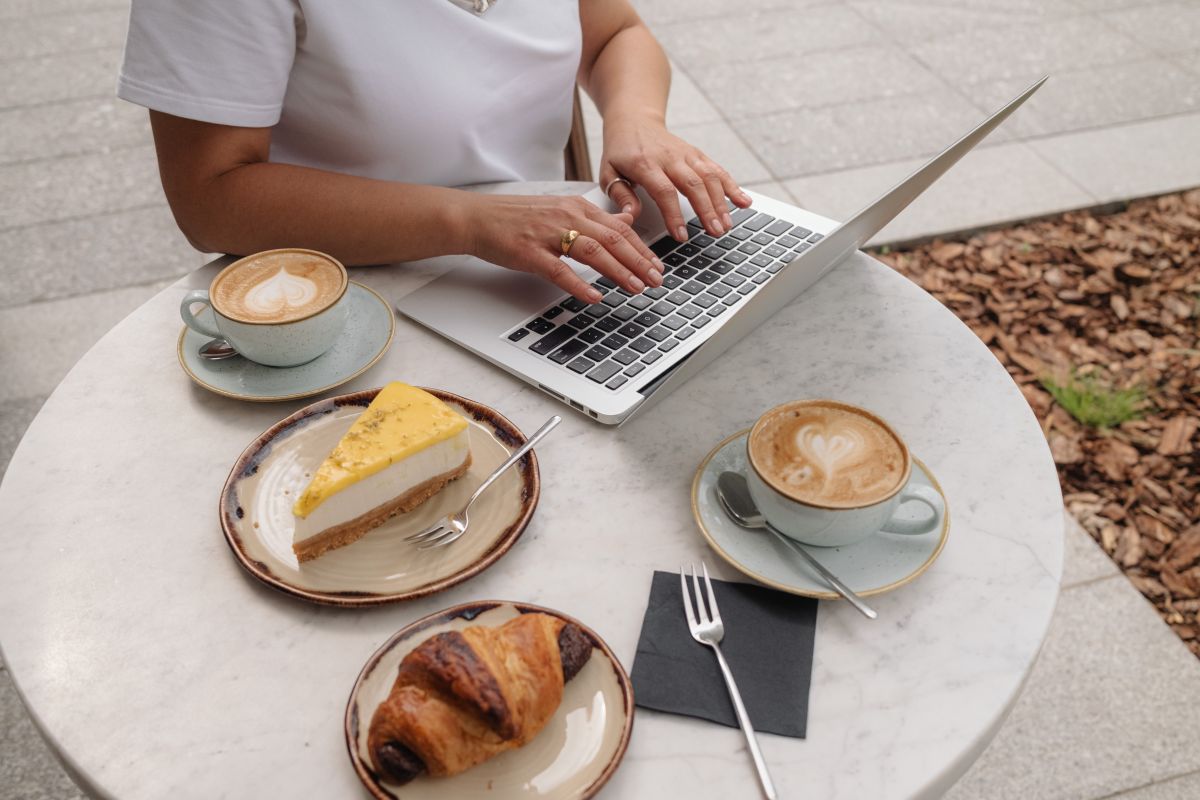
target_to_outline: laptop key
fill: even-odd
[[[607,388],[616,390],[628,381],[628,378],[623,375],[618,375],[605,384]]]
[[[721,300],[722,303],[727,306],[732,306],[740,302],[742,296],[736,292],[732,292]]]
[[[680,245],[677,251],[683,255],[690,257],[700,254],[701,248],[700,248],[690,242]]]
[[[681,289],[684,291],[694,295],[703,291],[706,285],[695,280],[691,280],[682,285]]]
[[[676,267],[686,262],[686,258],[682,255],[677,253],[670,253],[661,259],[665,265],[672,267]]]
[[[564,310],[561,306],[555,306],[548,309],[542,313],[542,318],[549,320],[551,320],[561,315]]]
[[[671,303],[666,300],[662,300],[652,306],[650,310],[662,316],[668,315],[674,312],[676,304]]]
[[[588,378],[598,383],[602,383],[607,381],[620,371],[622,366],[612,361],[607,361],[586,374]]]
[[[569,311],[576,313],[583,310],[587,305],[585,302],[573,297],[571,297],[561,303],[561,307]]]
[[[716,284],[708,288],[708,293],[721,299],[732,291],[729,287],[723,284]]]
[[[734,265],[725,261],[719,261],[712,266],[711,270],[721,275],[725,275],[726,274],[734,269]]]
[[[737,269],[737,273],[750,278],[758,272],[758,268],[752,264],[748,263],[742,265]]]
[[[586,372],[594,367],[595,363],[583,357],[580,357],[571,362],[566,366],[574,372],[581,374]]]
[[[646,311],[634,319],[634,323],[647,327],[652,326],[657,324],[660,318],[660,316],[651,311]]]
[[[697,269],[689,265],[678,267],[673,273],[673,275],[681,279],[689,279],[698,273]]]
[[[580,314],[567,322],[567,325],[576,330],[581,330],[588,327],[594,320],[586,315]]]
[[[602,361],[607,358],[612,354],[612,351],[600,345],[597,345],[587,350],[584,356],[598,362]]]
[[[744,223],[744,227],[755,232],[759,231],[771,223],[775,221],[775,218],[765,213],[760,213],[755,216]]]
[[[666,283],[667,279],[665,277],[663,286],[647,288],[643,292],[644,295],[649,297],[654,300],[662,299],[668,292],[669,288]]]
[[[681,340],[685,340],[695,333],[695,329],[691,327],[687,327],[680,330],[675,334],[675,338]]]
[[[645,369],[645,365],[638,363],[630,365],[626,370],[625,369],[623,374],[631,377],[636,375]]]
[[[530,347],[530,350],[539,355],[547,355],[558,348],[575,335],[576,330],[568,326],[559,326],[558,328],[544,336]]]
[[[765,248],[763,252],[766,255],[773,258],[778,258],[786,252],[785,248],[774,244]]]
[[[600,277],[595,283],[605,288],[606,289],[613,290],[617,288],[617,284],[609,278],[605,277]]]
[[[668,295],[666,299],[676,305],[682,305],[687,303],[690,299],[690,295],[685,292],[677,290]]]
[[[556,363],[560,364],[564,364],[578,356],[587,346],[585,342],[576,339],[566,343],[557,350],[550,354],[549,358]]]
[[[716,317],[724,313],[729,307],[723,303],[719,303],[708,309],[707,314],[711,317]]]
[[[710,292],[697,296],[694,300],[695,304],[701,308],[706,309],[712,305],[717,301],[717,296]]]
[[[616,350],[622,348],[628,343],[628,339],[616,333],[610,335],[601,342],[603,346],[612,350]]]
[[[793,236],[787,235],[777,240],[776,244],[786,249],[789,249],[796,245],[800,240]]]
[[[726,251],[736,249],[739,244],[739,240],[732,235],[719,239],[716,246]]]
[[[803,242],[795,247],[794,250],[795,253],[800,254],[811,248],[811,243]]]
[[[683,282],[683,280],[674,274],[669,274],[664,276],[662,284],[660,288],[667,290],[673,290],[679,287]]]
[[[752,217],[756,213],[753,208],[737,208],[731,211],[731,219],[734,226],[737,226],[746,220]]]
[[[688,305],[679,309],[679,315],[689,320],[694,318],[702,313],[703,309],[695,305]]]
[[[715,240],[706,234],[702,234],[690,240],[690,243],[701,248],[706,248],[713,244]]]
[[[665,257],[675,249],[678,244],[670,235],[665,235],[650,245],[650,250],[661,259],[665,259]]]
[[[688,265],[699,270],[706,268],[712,264],[713,260],[703,255],[699,255],[689,260]]]
[[[639,336],[644,332],[645,328],[639,324],[633,323],[628,323],[616,332],[627,339],[632,339]]]
[[[678,346],[680,340],[674,339],[668,339],[659,345],[658,349],[663,352],[668,352]]]
[[[631,342],[630,347],[631,348],[639,353],[645,353],[653,349],[655,345],[654,341],[645,337],[641,337]]]
[[[720,258],[724,255],[725,250],[718,246],[714,245],[709,247],[708,247],[702,251],[702,256],[715,260]]]
[[[753,232],[743,228],[739,228],[730,232],[729,236],[738,241],[743,241],[752,238]]]
[[[625,303],[628,298],[622,295],[618,292],[612,292],[603,298],[602,303],[608,306],[613,307],[619,306]]]
[[[678,315],[675,315],[663,320],[662,325],[673,331],[677,330],[683,327],[687,324],[687,318]]]
[[[774,237],[764,232],[760,232],[752,237],[750,241],[759,245],[768,245],[774,241]]]
[[[542,334],[547,333],[556,327],[554,324],[540,317],[533,320],[526,325],[527,328],[535,333]]]
[[[706,271],[697,276],[696,280],[706,285],[710,285],[721,279],[721,274],[710,270],[706,270]]]
[[[671,331],[667,328],[663,326],[657,326],[647,331],[646,336],[652,339],[656,342],[660,342],[665,340],[671,336]]]
[[[519,341],[528,335],[530,331],[524,327],[513,332],[507,337],[509,340],[514,342]]]
[[[752,278],[753,283],[762,285],[761,284],[766,282],[770,277],[770,273],[762,273]]]
[[[748,257],[744,254],[734,250],[733,252],[727,253],[723,260],[737,265],[747,260]]]
[[[771,263],[771,259],[764,255],[760,254],[751,259],[750,258],[750,263],[754,264],[760,267],[766,267]]]
[[[789,233],[789,235],[802,239],[806,238],[812,234],[813,231],[798,225],[793,227]]]
[[[637,309],[627,304],[615,310],[612,315],[601,322],[608,324],[615,322],[618,324],[610,328],[597,324],[603,330],[610,332],[620,326],[620,323],[632,320],[637,314]]]
[[[754,255],[761,249],[761,245],[757,244],[752,240],[743,243],[737,248],[739,252],[745,253],[749,255]]]
[[[644,355],[642,359],[643,363],[648,364],[652,364],[658,360],[663,356],[661,352],[653,351],[655,352],[650,352]]]
[[[735,288],[739,286],[746,281],[746,277],[736,273],[724,277],[721,282],[726,285]]]
[[[652,305],[653,301],[649,298],[643,295],[639,295],[632,298],[628,301],[628,305],[639,311],[644,310]]]
[[[626,349],[622,349],[613,355],[614,360],[624,365],[630,365],[638,359],[638,354],[632,350]]]
[[[605,337],[605,333],[597,327],[592,327],[582,332],[578,335],[577,339],[589,345],[596,343]]]
[[[712,319],[706,315],[703,315],[691,321],[691,326],[695,328],[701,328],[708,324]]]
[[[747,295],[752,292],[757,288],[757,284],[752,282],[748,282],[737,288],[738,294],[743,295]]]
[[[772,235],[777,236],[789,231],[794,226],[785,220],[778,220],[766,229],[766,232]]]
[[[819,233],[813,233],[806,239],[810,242],[815,243],[820,241],[825,237]]]
[[[585,314],[594,318],[600,318],[610,313],[611,309],[602,303],[589,306],[586,310]]]
[[[767,272],[772,275],[777,273],[791,260],[795,257],[795,254],[789,254],[782,259],[776,262],[767,268]]]

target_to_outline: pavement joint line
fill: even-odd
[[[657,29],[672,27],[693,23],[732,18],[743,19],[750,15],[751,17],[795,10],[806,12],[819,9],[836,8],[844,7],[840,0],[830,0],[829,2],[821,3],[799,9],[790,9],[784,6],[777,8],[764,9],[753,11],[748,15],[744,14],[716,13],[703,16],[696,16],[669,22],[647,23],[652,32]]]
[[[135,143],[113,146],[102,149],[72,152],[21,159],[10,161],[0,161],[0,167],[34,165],[45,162],[57,161],[62,159],[79,158],[91,155],[115,153],[147,148],[153,148],[153,142],[139,142]],[[12,229],[5,227],[0,228],[0,232]]]
[[[1027,140],[1020,140],[1026,150],[1030,151],[1035,159],[1048,166],[1051,170],[1062,178],[1067,182],[1098,203],[1103,202],[1103,199],[1077,181],[1075,178],[1063,170],[1058,164],[1051,160],[1037,149],[1028,145]]]
[[[0,314],[6,311],[31,307],[54,302],[90,297],[130,289],[141,288],[164,283],[168,285],[195,270],[189,270],[175,275],[156,278],[138,282],[116,285],[90,291],[47,297],[40,297],[9,305],[0,305]],[[197,256],[202,258],[202,254],[197,251]]]
[[[119,99],[114,90],[101,94],[90,94],[37,102],[11,105],[0,105],[0,114],[17,111],[66,105],[88,101],[107,99],[123,102],[127,102]]]
[[[1113,793],[1104,795],[1093,800],[1118,800],[1119,798],[1127,796],[1135,792],[1139,792],[1145,789],[1193,776],[1200,775],[1200,770],[1190,770],[1190,771],[1152,780],[1148,783],[1119,790]]]
[[[82,221],[131,212],[148,210],[160,207],[163,201],[140,204],[112,210],[95,212],[89,214],[75,215],[44,220],[6,227],[0,227],[0,234],[21,230],[72,222]]]

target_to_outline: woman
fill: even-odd
[[[662,283],[662,265],[628,226],[642,209],[629,183],[645,186],[676,238],[687,238],[676,189],[684,194],[710,234],[720,235],[731,226],[726,196],[743,208],[751,202],[724,169],[666,130],[664,120],[670,70],[662,50],[627,0],[494,0],[485,13],[472,13],[487,0],[134,0],[118,95],[149,108],[165,195],[185,236],[202,251],[246,253],[283,246],[303,246],[332,253],[348,264],[390,263],[450,254],[471,254],[503,267],[540,274],[584,302],[596,302],[600,295],[560,259],[564,251],[633,292]],[[609,215],[578,198],[483,195],[446,187],[501,181],[560,180],[576,81],[591,95],[604,118],[604,143],[599,180],[623,212]]]

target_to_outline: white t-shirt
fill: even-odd
[[[273,127],[270,160],[382,179],[450,186],[509,180],[562,180],[563,150],[570,131],[572,96],[582,45],[577,0],[506,0],[479,17],[446,0],[133,0],[130,25],[117,94],[125,100],[176,116],[232,126]]]

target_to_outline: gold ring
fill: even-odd
[[[568,255],[573,244],[580,234],[577,230],[569,230],[564,232],[560,240],[560,247],[563,255]]]
[[[626,184],[631,189],[633,189],[633,184],[627,179],[621,176],[618,176],[607,183],[604,189],[605,195],[611,198],[610,191],[613,185],[619,182]]]

